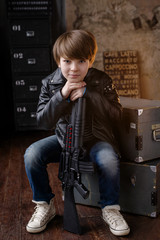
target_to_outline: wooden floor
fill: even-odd
[[[57,178],[58,164],[50,164],[48,169],[51,187],[53,188],[56,195],[55,200],[57,215],[48,225],[47,229],[43,232],[38,234],[30,234],[26,232],[25,227],[34,210],[34,204],[31,202],[32,198],[32,193],[25,173],[24,166],[23,157],[25,149],[33,142],[48,135],[48,133],[37,131],[39,132],[33,132],[19,133],[9,137],[2,137],[0,144],[0,222],[0,240],[53,240],[51,239],[60,240],[109,240],[123,239],[140,240],[160,240],[160,216],[157,218],[153,218],[142,216],[140,216],[124,213],[123,214],[131,229],[131,231],[129,235],[125,237],[117,237],[110,233],[107,225],[103,221],[101,217],[101,210],[98,208],[78,205],[77,207],[80,221],[83,229],[83,235],[80,236],[66,232],[63,228],[63,203],[61,195],[61,184]]]

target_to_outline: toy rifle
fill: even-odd
[[[62,153],[59,170],[59,178],[62,182],[62,186],[64,193],[64,215],[63,219],[64,229],[72,233],[81,234],[81,229],[76,208],[74,196],[74,187],[84,199],[88,198],[90,192],[86,188],[81,182],[81,173],[89,173],[94,172],[94,168],[92,162],[83,161],[85,153],[85,151],[83,148],[83,136],[85,117],[85,110],[86,98],[79,98],[74,104],[72,109],[71,120],[67,127],[66,135],[66,139],[65,146]]]

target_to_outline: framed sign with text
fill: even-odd
[[[138,63],[138,56],[137,51],[131,50],[127,50],[129,51],[106,51],[103,53],[104,67],[104,71],[111,77],[116,88],[120,96],[132,97],[139,98],[140,96],[139,72]]]

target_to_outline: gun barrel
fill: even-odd
[[[74,135],[74,146],[75,148],[82,147],[83,143],[83,136],[85,120],[85,111],[86,99],[84,98],[79,98],[77,102],[76,103],[77,106],[76,107],[78,108],[75,122]]]

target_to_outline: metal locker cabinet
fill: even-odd
[[[160,159],[156,159],[158,160],[148,161],[145,163],[122,162],[121,163],[121,175],[120,202],[121,210],[126,212],[153,217],[157,217],[157,216],[160,211]]]
[[[133,98],[124,97],[120,97],[120,101],[122,105],[123,109],[123,113],[121,125],[119,128],[119,141],[121,154],[123,159],[130,161],[141,162],[154,159],[160,157],[160,100],[137,99]]]
[[[157,217],[160,211],[160,158],[152,161],[148,161],[145,163],[125,162],[120,162],[120,197],[119,202],[121,209],[121,211],[135,214],[153,217]],[[82,174],[82,183],[87,187],[90,192],[88,199],[84,200],[76,190],[74,191],[75,195],[75,199],[76,203],[93,206],[100,207],[99,202],[100,197],[99,190],[98,181],[98,177],[97,172],[93,174]]]
[[[36,119],[36,111],[41,85],[41,80],[55,70],[57,66],[53,59],[52,52],[52,47],[56,39],[61,33],[65,31],[65,21],[64,0],[54,1],[56,0],[49,0],[45,1],[41,0],[37,1],[31,0],[7,0],[8,29],[9,33],[10,47],[12,78],[14,108],[15,130],[26,130],[41,129],[37,126]]]

